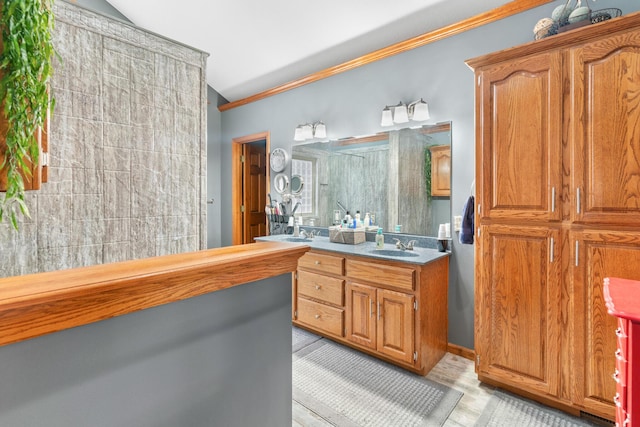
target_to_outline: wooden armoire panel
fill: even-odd
[[[561,188],[561,98],[562,94],[561,57],[559,52],[550,52],[500,64],[481,72],[478,83],[480,87],[477,93],[482,107],[479,118],[481,143],[477,172],[481,177],[480,218],[507,218],[546,220],[560,220],[560,211],[556,206]]]
[[[559,337],[560,255],[558,251],[560,231],[541,227],[490,225],[481,227],[483,267],[476,285],[476,308],[479,329],[476,334],[476,348],[479,358],[479,376],[487,375],[495,380],[532,390],[553,395],[558,388],[558,359],[553,355],[558,353]]]
[[[569,50],[573,71],[571,91],[574,100],[572,117],[581,118],[574,121],[571,135],[573,152],[573,182],[571,188],[574,220],[580,222],[610,224],[625,224],[637,226],[640,222],[640,135],[640,30],[635,30],[578,46]]]
[[[588,411],[607,418],[614,418],[615,410],[613,399],[616,393],[616,384],[612,377],[615,368],[616,334],[617,320],[608,314],[603,295],[603,278],[614,276],[627,279],[640,280],[640,232],[587,230],[571,232],[570,239],[573,244],[572,258],[574,266],[573,287],[575,318],[582,321],[575,326],[575,352],[585,355],[584,362],[577,365],[574,371],[576,375],[576,395],[578,403],[591,409]]]

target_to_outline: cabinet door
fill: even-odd
[[[451,147],[448,145],[430,147],[431,157],[431,196],[450,197],[451,170]]]
[[[562,92],[561,57],[559,52],[550,52],[499,64],[478,71],[477,105],[476,109],[478,126],[476,154],[477,192],[482,197],[477,200],[480,218],[499,218],[545,220],[560,220],[561,214],[558,204],[561,187],[561,146]]]
[[[587,223],[624,224],[637,226],[640,222],[640,95],[640,29],[613,36],[579,46],[570,50],[571,69],[573,73],[571,86],[572,112],[571,144],[573,161],[572,172],[571,199],[573,220]]]
[[[347,319],[346,336],[348,340],[372,349],[376,349],[376,288],[370,286],[348,282],[346,288],[347,293],[346,298],[347,303],[346,307]]]
[[[518,388],[553,395],[557,395],[559,373],[558,356],[559,352],[560,296],[561,283],[560,237],[560,231],[543,227],[493,225],[481,227],[481,254],[475,304],[476,314],[476,350],[479,357],[478,374]]]
[[[603,294],[603,278],[612,277],[640,280],[640,232],[584,230],[570,233],[573,273],[574,316],[575,328],[575,352],[578,363],[575,370],[577,389],[576,402],[588,409],[587,411],[613,420],[615,408],[613,401],[616,391],[616,384],[612,377],[616,364],[614,355],[617,347],[615,331],[617,327],[617,319],[608,315]]]
[[[377,294],[378,303],[377,312],[378,319],[377,326],[377,350],[381,353],[407,363],[413,363],[414,341],[414,296],[408,294],[382,289],[378,289]]]

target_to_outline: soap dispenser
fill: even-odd
[[[378,228],[378,229],[375,240],[376,245],[376,249],[379,250],[384,248],[384,237],[382,228]]]

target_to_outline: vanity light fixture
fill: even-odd
[[[308,139],[319,138],[326,138],[326,125],[321,121],[313,123],[309,123],[297,126],[295,130],[294,137],[294,141],[303,141]]]
[[[408,106],[401,101],[397,105],[391,106],[385,106],[382,112],[381,126],[391,126],[395,123],[406,123],[410,120],[417,121],[425,121],[430,118],[428,104],[421,98],[420,100],[412,102]]]

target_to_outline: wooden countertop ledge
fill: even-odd
[[[10,344],[42,335],[189,298],[247,283],[295,271],[299,257],[309,250],[309,246],[267,242],[220,248],[123,262],[4,278],[0,278],[0,345]]]

